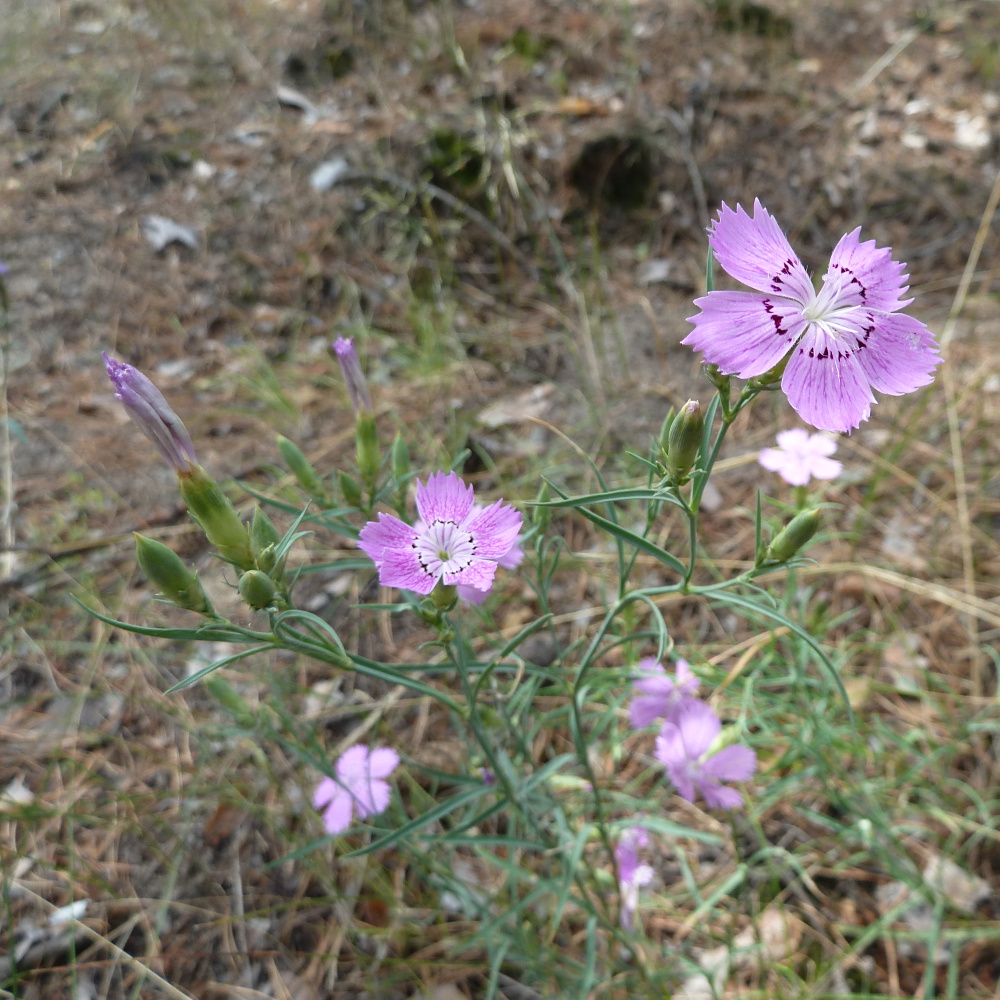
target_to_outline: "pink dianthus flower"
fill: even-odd
[[[642,674],[633,684],[635,690],[641,693],[630,705],[630,723],[635,728],[641,728],[661,719],[672,722],[679,707],[686,701],[696,696],[699,682],[685,659],[677,659],[674,679],[667,676],[665,668],[653,657],[641,659],[637,665]]]
[[[812,477],[824,480],[835,479],[843,469],[842,463],[831,458],[837,446],[835,441],[823,433],[811,434],[803,428],[795,428],[777,433],[777,448],[765,448],[760,453],[759,462],[764,468],[778,473],[790,486],[806,486]]]
[[[874,241],[860,242],[860,227],[841,238],[832,255],[819,292],[773,217],[755,199],[752,217],[740,206],[734,211],[724,204],[709,231],[709,243],[722,269],[755,291],[713,291],[694,301],[702,313],[689,318],[696,328],[681,342],[703,352],[704,359],[724,372],[748,379],[763,375],[788,357],[780,383],[791,405],[805,422],[821,430],[849,431],[868,418],[875,399],[871,389],[897,396],[931,383],[934,369],[941,361],[934,338],[924,324],[900,312],[913,299],[902,299],[907,289],[904,265],[893,260],[891,248],[877,248]]]
[[[690,699],[678,709],[674,721],[665,722],[656,741],[655,756],[664,766],[679,795],[692,803],[698,790],[710,808],[732,809],[741,805],[741,796],[736,790],[722,786],[721,781],[744,781],[750,779],[756,768],[756,755],[752,749],[738,744],[727,746],[711,755],[708,751],[721,730],[721,722],[712,708],[700,700]]]
[[[416,487],[416,504],[420,519],[413,527],[392,515],[381,513],[377,521],[368,522],[360,532],[358,546],[375,561],[381,584],[429,595],[439,581],[446,585],[464,585],[486,593],[491,587],[499,561],[508,555],[521,527],[521,514],[501,500],[483,509],[475,507],[473,488],[465,483],[454,473],[437,472],[429,477],[426,484],[418,480]]]
[[[621,896],[621,925],[626,930],[631,930],[633,923],[633,917],[638,905],[639,889],[650,884],[655,874],[653,869],[648,865],[639,863],[638,850],[649,845],[649,838],[645,827],[638,825],[627,828],[622,832],[614,849],[619,879],[619,889]]]
[[[399,763],[399,757],[394,750],[387,748],[370,748],[358,743],[344,752],[335,765],[336,778],[324,777],[315,790],[313,801],[315,807],[323,811],[324,826],[328,833],[337,834],[349,828],[354,811],[360,819],[383,812],[390,801],[391,787],[386,780]]]

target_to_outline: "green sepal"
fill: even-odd
[[[357,412],[355,427],[356,449],[356,459],[361,478],[370,496],[374,497],[377,489],[381,460],[375,416],[365,408]]]
[[[254,565],[247,529],[240,520],[233,506],[216,481],[200,466],[194,465],[177,473],[179,488],[191,516],[198,522],[210,543],[223,559],[244,570],[249,569]]]

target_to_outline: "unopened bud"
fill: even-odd
[[[819,528],[821,517],[820,509],[803,511],[796,515],[789,523],[772,541],[768,549],[768,558],[781,562],[791,559],[813,536]]]
[[[180,491],[190,513],[201,526],[207,538],[222,558],[243,570],[250,569],[254,564],[247,531],[229,500],[220,487],[202,467],[196,465],[177,473]]]
[[[352,338],[346,338],[339,336],[331,346],[340,364],[352,406],[356,414],[364,410],[371,412],[373,408],[369,391]]]
[[[104,352],[103,357],[107,372],[115,391],[115,396],[123,405],[126,411],[142,432],[152,441],[163,457],[175,471],[182,472],[197,463],[191,438],[183,423],[154,384],[141,372],[133,366],[110,357]]]
[[[690,399],[681,409],[672,422],[668,434],[667,465],[670,473],[678,479],[686,477],[694,465],[701,445],[704,424],[704,420],[699,401]]]
[[[339,469],[337,473],[338,484],[341,495],[346,503],[352,507],[361,508],[363,501],[361,486],[351,475]]]
[[[276,440],[279,451],[286,464],[298,483],[306,493],[317,499],[326,499],[326,491],[318,474],[299,447],[285,437],[278,435]]]
[[[247,703],[230,684],[216,673],[212,673],[205,680],[205,687],[234,718],[238,724],[247,728],[253,727],[256,720],[253,712]]]
[[[278,560],[276,547],[272,544],[267,546],[255,555],[256,568],[268,575],[272,574]]]
[[[263,510],[259,506],[255,508],[249,532],[251,550],[255,558],[258,568],[265,569],[260,564],[261,556],[264,551],[270,549],[273,555],[275,547],[281,542],[281,537],[276,527]],[[264,571],[268,571],[273,567],[273,563]]]
[[[197,574],[188,567],[172,549],[160,542],[134,532],[138,563],[147,577],[165,597],[181,607],[206,615],[214,616],[214,611],[197,578]]]
[[[396,436],[393,442],[391,454],[391,464],[393,477],[397,480],[404,480],[409,475],[410,469],[410,460],[408,447],[404,438],[397,432]]]
[[[241,576],[238,587],[240,595],[246,604],[254,610],[260,610],[272,604],[276,591],[273,581],[263,572],[259,570],[250,570]]]

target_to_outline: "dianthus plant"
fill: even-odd
[[[795,566],[822,519],[804,491],[811,477],[830,479],[839,473],[832,439],[791,428],[760,460],[802,491],[797,513],[748,496],[756,552],[738,571],[705,570],[701,517],[706,488],[731,425],[759,394],[780,387],[802,421],[826,432],[847,432],[869,417],[875,391],[899,395],[928,383],[939,360],[932,335],[906,312],[904,266],[855,230],[837,242],[818,290],[771,215],[756,201],[752,214],[723,205],[708,237],[717,262],[751,291],[715,291],[711,279],[685,342],[704,354],[712,398],[688,400],[666,415],[660,435],[631,457],[642,480],[610,489],[595,464],[579,473],[596,478],[598,489],[578,495],[551,481],[529,496],[486,477],[474,485],[459,474],[465,455],[413,471],[405,436],[384,437],[391,418],[371,396],[357,344],[341,336],[330,347],[345,377],[344,412],[355,414],[355,460],[332,472],[315,469],[301,448],[282,437],[276,445],[297,486],[253,495],[262,502],[246,524],[195,455],[192,438],[157,386],[126,362],[105,358],[115,394],[176,473],[180,489],[252,616],[226,617],[192,568],[156,539],[138,539],[140,566],[164,598],[202,620],[198,627],[164,629],[104,620],[145,635],[237,644],[239,649],[175,685],[178,689],[203,680],[220,705],[259,742],[271,737],[299,756],[306,799],[315,807],[292,836],[318,850],[406,860],[421,876],[424,893],[439,891],[442,909],[485,928],[474,940],[495,974],[546,949],[543,995],[589,996],[591,984],[614,981],[649,996],[665,995],[674,974],[662,950],[642,947],[647,918],[663,905],[663,850],[694,837],[723,849],[722,827],[694,829],[696,809],[721,816],[755,807],[756,796],[781,776],[754,727],[752,688],[738,681],[719,687],[720,675],[692,645],[676,656],[672,608],[703,601],[789,634],[839,683],[823,648],[785,604],[753,583],[763,574]],[[252,654],[283,651],[313,660],[332,676],[353,673],[373,705],[371,718],[354,715],[346,731],[313,730],[291,707],[252,708],[218,670]],[[363,598],[348,634],[296,603],[296,580],[324,574],[336,583],[351,573]],[[611,551],[613,573],[583,562],[592,593],[604,590],[603,605],[581,609],[561,581],[573,559],[558,528],[565,517],[590,522],[594,552]],[[404,720],[416,715],[460,750],[450,771],[408,742]],[[311,532],[340,537],[337,558],[295,559],[292,546]],[[406,647],[402,663],[392,661],[386,615],[396,616]],[[554,944],[585,939],[587,962]],[[367,632],[365,652],[342,636]],[[491,871],[474,883],[475,865]],[[291,520],[281,532],[270,516]]]

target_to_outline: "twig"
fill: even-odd
[[[195,1000],[190,995],[175,987],[140,961],[102,935],[102,934],[76,919],[64,919],[63,923],[74,928],[92,941],[104,947],[117,958],[142,976],[151,981],[168,995],[176,1000]],[[17,890],[32,898],[53,912],[57,910],[56,906],[21,882],[15,880]]]
[[[860,77],[840,95],[823,107],[809,112],[792,125],[790,130],[792,134],[799,132],[807,128],[849,100],[852,96],[870,83],[900,55],[925,29],[918,27],[912,27],[892,46]]]

